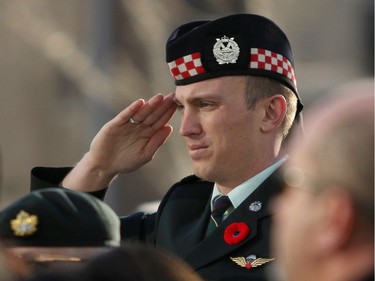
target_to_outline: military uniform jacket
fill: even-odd
[[[163,199],[156,213],[152,214],[137,213],[121,218],[122,236],[123,241],[141,241],[159,247],[165,248],[183,259],[207,281],[216,280],[265,280],[267,272],[274,262],[270,249],[270,234],[271,216],[269,208],[270,199],[276,195],[281,190],[282,184],[276,172],[268,178],[226,218],[219,227],[206,237],[206,231],[210,215],[210,201],[214,184],[200,179],[195,176],[190,176],[173,185]],[[47,187],[56,186],[68,172],[70,168],[34,168],[32,172],[31,185],[31,190]],[[235,223],[245,223],[250,231],[243,239],[234,244],[225,243],[224,235],[229,226]],[[104,198],[105,191],[101,191],[93,194],[100,198]],[[262,208],[251,208],[255,205]]]

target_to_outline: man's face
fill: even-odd
[[[245,98],[247,89],[247,78],[243,76],[230,76],[211,79],[184,86],[178,86],[176,90],[176,102],[181,113],[181,124],[179,132],[185,139],[189,154],[193,162],[194,171],[199,177],[225,185],[239,184],[248,178],[247,171],[251,161],[255,161],[260,131],[259,124],[262,117],[262,111],[258,109],[258,105],[255,109],[248,109]]]

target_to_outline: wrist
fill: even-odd
[[[64,179],[62,183],[63,187],[79,191],[90,192],[99,190],[108,187],[117,175],[117,173],[110,171],[108,168],[100,166],[97,162],[92,159],[90,154],[88,151],[83,157],[77,164],[73,169]]]

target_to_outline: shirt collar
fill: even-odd
[[[259,187],[261,183],[265,180],[278,168],[288,159],[287,155],[282,158],[256,175],[239,185],[229,192],[227,195],[231,201],[234,208],[236,208],[252,193]],[[213,205],[213,201],[215,197],[222,194],[218,188],[215,182],[211,200],[211,210]]]

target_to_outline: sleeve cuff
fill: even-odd
[[[56,187],[61,187],[61,183],[67,174],[71,171],[72,167],[61,167],[57,168],[53,167],[36,167],[31,170],[31,174],[30,191],[33,191],[45,188]],[[104,189],[93,192],[88,193],[92,195],[99,199],[104,200],[105,195],[108,188],[104,188]]]

